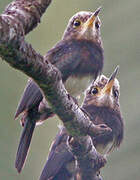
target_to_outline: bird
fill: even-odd
[[[115,78],[118,71],[118,66],[109,78],[108,78],[102,74],[102,75],[98,77],[95,81],[94,80],[86,91],[85,96],[83,103],[81,107],[84,112],[89,115],[90,120],[96,125],[100,125],[104,124],[108,126],[112,131],[106,134],[101,135],[94,137],[92,137],[92,141],[97,151],[105,157],[113,151],[114,149],[119,147],[122,142],[124,134],[124,122],[120,108],[119,98],[120,94],[120,90],[119,81]],[[77,172],[75,165],[75,160],[73,154],[69,150],[67,142],[68,142],[69,135],[65,127],[61,127],[61,128],[52,144],[48,158],[40,177],[40,180],[68,180],[73,179],[73,176],[76,176]]]
[[[63,82],[67,90],[71,95],[75,97],[82,93],[89,85],[91,81],[97,77],[102,71],[104,63],[104,52],[103,47],[100,30],[101,22],[98,15],[101,9],[99,8],[93,12],[83,11],[76,13],[69,21],[61,40],[50,50],[47,53],[44,57],[44,61],[48,61],[58,68],[61,73]],[[23,127],[23,131],[22,131],[19,144],[16,155],[15,166],[18,172],[20,173],[23,167],[29,148],[34,130],[36,125],[42,123],[46,119],[50,118],[54,115],[44,97],[42,92],[36,83],[31,79],[29,79],[26,86],[22,96],[19,102],[15,115],[15,120],[21,113],[21,123]]]

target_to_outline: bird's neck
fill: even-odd
[[[77,42],[78,44],[82,43],[89,44],[95,44],[93,45],[98,46],[96,47],[100,49],[100,47],[103,51],[103,45],[101,37],[96,38],[95,36],[94,40],[92,37],[91,39],[85,38],[82,39],[80,38],[75,37],[77,38],[65,39],[64,37],[63,41],[68,41],[68,42],[72,41],[73,42]]]

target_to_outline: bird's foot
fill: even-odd
[[[104,167],[107,162],[107,158],[104,156],[98,153],[97,159],[95,161],[95,166],[97,170],[101,170],[100,169]],[[99,172],[100,172],[101,171],[99,171]]]

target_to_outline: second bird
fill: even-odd
[[[102,75],[94,81],[86,92],[85,98],[82,107],[83,110],[89,115],[90,119],[94,124],[99,125],[105,124],[113,130],[110,133],[102,135],[97,136],[92,138],[93,143],[97,151],[103,155],[108,154],[116,148],[119,147],[123,139],[124,129],[123,119],[121,113],[120,109],[119,98],[120,90],[119,81],[115,78],[118,70],[118,67],[116,69],[110,77],[111,78],[107,78],[103,75]],[[49,152],[48,158],[41,175],[39,180],[66,180],[79,179],[77,175],[78,173],[76,166],[75,160],[73,154],[70,152],[67,144],[68,134],[64,126],[57,135],[51,147],[50,154]]]
[[[104,59],[102,43],[100,35],[100,26],[101,24],[98,15],[100,8],[93,12],[80,12],[76,14],[70,19],[61,41],[56,44],[44,57],[57,67],[60,71],[62,75],[62,79],[68,92],[75,96],[79,95],[82,92],[87,88],[91,81],[97,77],[102,71],[103,67],[103,59]],[[21,135],[19,146],[17,152],[15,166],[19,172],[21,171],[25,161],[30,144],[34,129],[36,124],[45,120],[53,115],[45,99],[39,88],[34,81],[30,80],[29,81],[20,100],[15,116],[16,119],[22,112],[21,122],[24,127],[23,131]]]

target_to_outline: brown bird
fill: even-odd
[[[123,139],[124,130],[123,119],[121,115],[119,101],[120,89],[118,80],[115,78],[118,70],[117,67],[114,72],[109,79],[102,75],[94,82],[91,85],[88,90],[87,90],[82,108],[89,116],[92,122],[97,125],[101,124],[105,124],[113,130],[105,135],[98,136],[92,139],[95,147],[99,153],[105,155],[109,153],[115,149],[113,148],[119,147]],[[48,158],[47,162],[43,170],[41,175],[40,180],[71,180],[72,176],[76,176],[75,162],[72,153],[68,151],[67,141],[68,135],[66,129],[63,127],[57,135],[52,145]]]
[[[102,72],[104,55],[103,54],[103,50],[102,43],[100,35],[100,26],[101,24],[98,15],[100,8],[93,12],[80,12],[76,14],[71,18],[65,31],[61,41],[56,44],[46,55],[45,58],[48,60],[59,69],[62,75],[62,79],[68,92],[75,96],[79,95],[82,92],[86,89],[91,81],[95,78]],[[20,101],[16,112],[15,117],[16,118],[22,113],[21,123],[24,127],[23,131],[21,135],[16,157],[15,167],[17,168],[18,172],[20,172],[24,164],[30,144],[34,129],[36,124],[39,123],[52,116],[53,114],[48,105],[48,104],[39,88],[33,80],[29,80],[25,89],[22,97]]]

